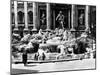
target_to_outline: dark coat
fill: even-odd
[[[27,53],[23,53],[22,57],[23,63],[27,63]]]

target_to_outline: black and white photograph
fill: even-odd
[[[57,3],[36,1],[15,0],[11,0],[10,3],[10,23],[11,45],[10,54],[11,62],[10,60],[11,68],[11,75],[31,74],[41,73],[60,72],[66,71],[91,70],[95,70],[96,68],[96,6],[94,5],[71,4],[67,3]]]

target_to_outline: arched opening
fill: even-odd
[[[18,24],[24,24],[24,13],[21,11],[19,11],[18,14]]]
[[[33,24],[33,13],[34,12],[30,11],[28,13],[28,24]]]

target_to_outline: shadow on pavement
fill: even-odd
[[[26,67],[31,67],[36,66],[38,65],[33,65],[29,64],[31,65],[27,64]]]
[[[38,73],[38,70],[32,70],[20,69],[12,69],[11,71],[11,75],[15,75],[26,74]]]

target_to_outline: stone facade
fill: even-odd
[[[11,23],[12,31],[18,31],[23,33],[23,31],[30,31],[28,32],[35,31],[39,31],[37,30],[42,29],[41,26],[45,28],[42,30],[53,30],[58,27],[59,27],[59,25],[56,20],[57,14],[60,12],[58,11],[62,11],[63,14],[65,18],[64,21],[64,28],[72,31],[89,31],[91,27],[91,25],[96,25],[96,18],[94,20],[94,17],[96,17],[96,8],[95,6],[86,5],[82,5],[66,4],[60,4],[50,3],[34,2],[16,1],[12,1],[11,6]],[[42,16],[43,13],[44,15],[44,22],[42,25],[43,20],[41,18]],[[42,22],[40,21],[42,20]]]

